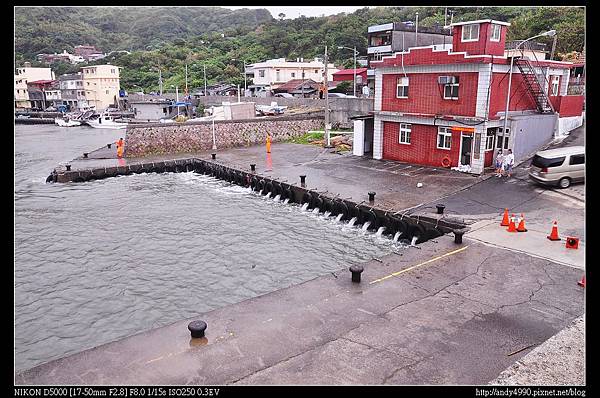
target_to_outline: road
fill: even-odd
[[[568,236],[579,238],[582,247],[585,243],[585,183],[574,184],[566,189],[561,189],[537,185],[528,178],[530,161],[526,160],[516,167],[512,178],[492,176],[476,184],[436,202],[446,205],[445,214],[459,216],[472,223],[470,237],[491,244],[541,257],[579,268],[584,269],[584,246],[577,250],[565,249],[564,238]],[[505,208],[517,216],[524,215],[527,233],[513,235],[504,231],[498,224]],[[553,144],[548,148],[583,145],[585,137],[585,128],[581,127],[571,132],[570,136],[561,142]],[[559,236],[563,238],[562,242],[552,242],[544,238],[551,233],[554,220],[558,223]],[[426,209],[431,203],[415,209],[414,213],[432,211]]]

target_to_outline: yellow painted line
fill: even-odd
[[[444,257],[449,256],[453,254],[455,254],[467,249],[470,246],[466,246],[461,248],[445,254],[434,258],[419,264],[413,266],[408,268],[401,271],[396,272],[382,278],[373,281],[368,284],[373,284],[382,281],[409,271],[413,269],[421,266],[435,261]]]

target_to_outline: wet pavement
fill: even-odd
[[[112,149],[102,148],[89,154],[87,160],[80,157],[70,163],[73,171],[84,170],[93,168],[121,166],[158,161],[192,158],[211,160],[211,152],[217,153],[216,163],[243,170],[250,171],[250,164],[256,164],[256,172],[261,175],[300,186],[300,175],[306,175],[306,188],[350,200],[357,203],[368,202],[368,192],[376,192],[374,206],[381,209],[393,211],[401,211],[433,201],[461,190],[488,178],[488,176],[476,176],[440,168],[415,165],[394,161],[382,160],[354,156],[350,153],[340,154],[331,149],[309,145],[278,143],[272,145],[272,154],[267,154],[264,146],[257,146],[211,151],[201,153],[126,159],[116,159],[116,150],[113,144]],[[435,206],[431,205],[428,210],[435,211]],[[423,187],[416,187],[419,182]]]
[[[584,198],[534,186],[527,179],[526,165],[516,169],[513,179],[469,175],[447,170],[338,154],[324,148],[291,144],[273,144],[270,157],[261,146],[216,151],[218,163],[248,171],[253,162],[259,174],[299,185],[299,175],[306,175],[307,187],[357,202],[368,200],[367,192],[376,191],[375,207],[418,214],[432,212],[436,203],[446,204],[446,213],[478,221],[459,247],[446,235],[411,250],[366,263],[362,284],[351,284],[348,270],[342,265],[337,273],[198,316],[208,323],[207,340],[190,341],[186,320],[31,369],[17,377],[17,383],[273,384],[485,384],[532,349],[513,352],[542,343],[584,312],[584,289],[578,286],[584,266]],[[497,225],[505,207],[518,214],[524,212],[530,232],[510,235]],[[555,255],[564,250],[564,242],[545,242],[554,219],[558,219],[560,235],[580,236],[580,252],[566,252],[567,259]],[[90,167],[91,162],[139,163],[148,159],[82,160],[72,162],[74,169]],[[529,249],[542,241],[542,254]],[[201,159],[210,159],[210,152],[192,155]],[[454,253],[457,248],[469,246],[465,250]]]
[[[340,270],[304,283],[196,316],[208,324],[205,339],[191,339],[187,328],[188,320],[137,335],[36,367],[16,376],[16,384],[385,384],[485,384],[533,348],[513,353],[525,347],[534,347],[551,337],[583,313],[584,290],[577,285],[581,271],[525,255],[514,257],[508,251],[480,244],[466,238],[462,245],[456,245],[450,237],[444,236],[399,254],[393,254],[365,263],[361,283],[352,283],[348,269],[340,265]]]

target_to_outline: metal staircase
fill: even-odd
[[[546,81],[545,77],[540,78],[527,58],[523,57],[516,57],[514,62],[520,71],[524,82],[529,92],[533,98],[536,104],[538,112],[543,113],[554,113],[554,109],[544,88],[544,86],[540,81],[544,82]]]

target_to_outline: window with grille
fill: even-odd
[[[440,149],[448,149],[448,151],[451,147],[452,137],[451,128],[447,127],[439,127],[438,129],[437,144],[437,148]]]
[[[259,77],[260,77],[264,78],[265,76],[265,70],[259,70]]]
[[[493,131],[489,130],[487,131],[486,140],[486,151],[488,150],[492,150],[494,147],[494,135]]]
[[[397,98],[408,98],[409,78],[407,77],[401,77],[397,79]]]
[[[552,81],[552,96],[557,96],[559,92],[559,88],[560,76],[553,76]]]
[[[496,24],[492,24],[491,27],[491,41],[498,42],[500,41],[501,26]]]
[[[455,84],[446,84],[444,87],[444,99],[448,99],[457,100],[458,98],[459,84],[457,83]]]
[[[400,124],[399,133],[399,143],[402,144],[410,144],[411,125],[402,123]]]
[[[462,34],[462,41],[464,42],[473,41],[477,41],[479,38],[479,24],[470,24],[468,25],[463,25]]]

